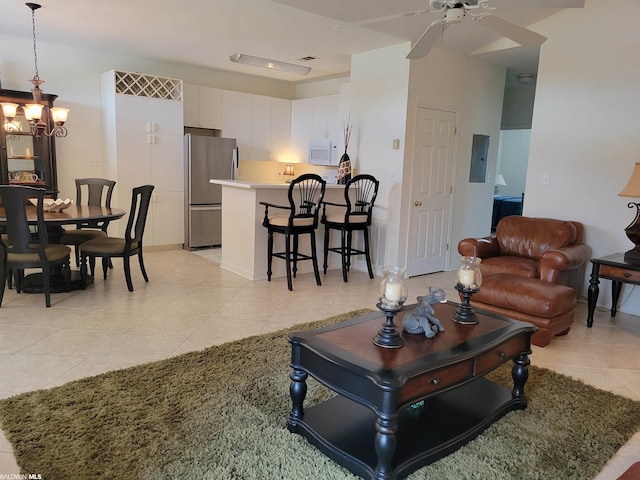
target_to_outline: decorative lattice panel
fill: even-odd
[[[116,93],[139,96],[164,99],[182,101],[182,81],[180,80],[160,77],[156,76],[137,73],[115,71],[115,87]]]

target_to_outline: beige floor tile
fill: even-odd
[[[19,352],[15,354],[1,358],[2,366],[4,372],[10,372],[11,374],[4,374],[0,376],[0,391],[5,396],[8,394],[13,394],[45,388],[56,378],[62,375],[81,362],[82,358],[68,358],[48,356],[24,354]]]
[[[135,258],[131,265],[135,292],[127,291],[121,260],[116,258],[105,282],[99,269],[94,283],[85,290],[53,295],[53,308],[44,308],[44,295],[20,294],[7,289],[0,312],[0,361],[4,373],[0,378],[0,397],[61,384],[76,379],[209,347],[248,336],[270,332],[362,308],[376,310],[377,288],[381,278],[369,279],[367,272],[352,269],[345,284],[340,268],[320,274],[322,285],[318,286],[312,273],[301,274],[293,280],[293,291],[288,291],[285,276],[253,282],[220,268],[221,249],[191,251],[177,250],[145,253],[145,264],[151,281],[145,284]],[[570,334],[556,338],[545,348],[533,347],[532,363],[572,376],[598,387],[640,400],[640,317],[622,313],[611,319],[609,310],[597,308],[592,329],[586,327],[586,302],[580,298]],[[455,301],[460,297],[454,288],[456,272],[441,272],[407,279],[409,304],[428,292],[429,286],[445,289],[448,299]],[[640,436],[638,432],[596,478],[600,480],[614,480],[632,463],[640,458]],[[0,473],[19,473],[8,442],[0,434]]]
[[[36,356],[47,356],[52,355],[58,357],[85,358],[92,356],[98,350],[110,344],[122,334],[99,332],[86,330],[64,329],[56,332],[22,350],[22,353],[29,354]]]

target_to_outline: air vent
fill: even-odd
[[[302,61],[309,61],[317,59],[317,57],[311,56],[307,56],[300,58],[297,60]]]

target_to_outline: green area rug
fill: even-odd
[[[316,328],[352,317],[356,312],[266,335],[257,336],[164,360],[75,381],[53,389],[31,392],[0,401],[0,425],[13,446],[17,460],[24,473],[40,473],[46,480],[83,479],[225,479],[353,479],[351,474],[319,452],[300,436],[289,432],[284,424],[290,409],[288,367],[290,350],[286,335],[288,331]],[[640,403],[605,392],[545,369],[531,367],[526,392],[530,402],[527,410],[512,412],[457,452],[410,475],[408,479],[585,479],[595,477],[610,457],[640,428]],[[331,393],[310,378],[306,406],[327,398]],[[493,371],[491,378],[510,387],[510,364]]]

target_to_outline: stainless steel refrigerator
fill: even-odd
[[[189,250],[201,247],[221,245],[222,233],[222,199],[221,186],[209,183],[209,179],[233,179],[237,170],[237,148],[235,139],[201,136],[187,133],[184,138],[185,168],[185,239],[184,248]]]

